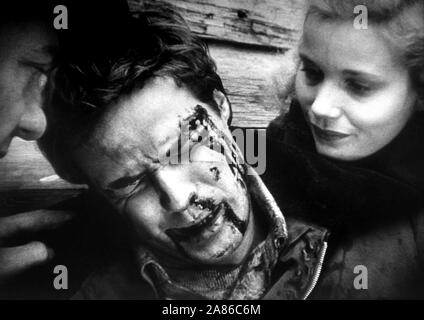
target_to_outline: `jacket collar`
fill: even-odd
[[[247,177],[247,182],[252,199],[256,205],[255,214],[261,213],[267,222],[269,232],[265,240],[254,249],[238,273],[238,277],[231,292],[223,298],[228,299],[250,299],[259,297],[249,295],[249,287],[252,283],[248,280],[257,277],[264,277],[266,286],[261,297],[268,299],[298,299],[307,297],[315,285],[319,275],[325,253],[327,232],[325,229],[310,225],[293,219],[288,226],[284,216],[273,197],[261,179],[253,169],[249,168],[249,173]],[[141,247],[136,249],[136,254],[142,278],[148,283],[159,298],[178,299],[204,299],[207,298],[172,281],[171,277],[149,250]],[[296,261],[295,265],[287,262],[287,261]]]

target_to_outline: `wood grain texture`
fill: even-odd
[[[0,191],[10,190],[33,189],[60,189],[81,188],[81,186],[69,184],[56,176],[54,170],[38,149],[36,142],[30,142],[15,138],[10,146],[8,155],[0,160]]]
[[[193,31],[204,38],[258,46],[269,48],[282,49],[291,48],[298,38],[306,5],[306,0],[176,0],[161,0],[177,7],[186,20]],[[152,0],[128,0],[131,11],[136,12],[158,1]]]
[[[291,67],[286,70],[281,67],[292,62],[282,55],[294,48],[299,38],[306,6],[306,0],[159,0],[128,0],[131,12],[138,12],[149,7],[152,3],[163,2],[169,3],[176,7],[188,23],[190,28],[208,42],[211,54],[217,65],[218,70],[231,101],[234,114],[233,125],[247,127],[266,127],[270,120],[276,117],[282,108],[287,108],[277,98],[276,85],[286,82],[291,76]],[[263,27],[255,28],[256,24]]]
[[[283,57],[282,54],[258,51],[251,51],[248,49],[237,48],[226,45],[210,45],[210,52],[217,65],[218,73],[222,78],[224,86],[227,91],[233,110],[233,125],[243,127],[250,127],[263,128],[267,126],[270,121],[278,115],[282,107],[276,95],[274,84],[274,80],[279,72]]]
[[[263,128],[287,106],[281,103],[277,96],[276,86],[281,86],[292,74],[292,68],[281,67],[291,65],[291,58],[284,56],[288,49],[293,48],[298,38],[304,14],[305,0],[166,0],[179,8],[192,30],[208,41],[211,54],[217,65],[218,72],[222,79],[233,107],[233,125],[246,128]],[[55,172],[39,151],[35,143],[15,139],[7,156],[0,160],[0,191],[11,190],[36,190],[49,190],[56,194],[58,190],[80,189],[84,186],[72,185],[54,176]],[[154,0],[128,0],[132,10],[136,11]]]

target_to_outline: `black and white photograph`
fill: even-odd
[[[424,300],[424,0],[22,0],[18,1],[3,0],[0,5],[0,300],[157,300],[166,302],[156,313],[160,316],[194,318],[210,315],[259,316],[266,308],[259,300]],[[191,305],[188,300],[210,301],[208,305]]]

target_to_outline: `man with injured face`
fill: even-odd
[[[180,16],[169,7],[153,6],[128,23],[128,31],[120,44],[89,58],[70,52],[55,74],[55,89],[47,115],[50,125],[39,145],[59,174],[68,181],[88,184],[91,192],[83,198],[94,233],[99,232],[104,252],[101,265],[85,281],[74,297],[84,299],[298,299],[309,296],[317,281],[326,247],[326,230],[296,221],[287,221],[258,175],[244,161],[242,155],[230,132],[231,108],[219,76],[204,44],[192,34]]]

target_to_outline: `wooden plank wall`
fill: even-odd
[[[162,2],[168,2],[177,7],[187,21],[191,29],[208,42],[211,54],[217,63],[218,71],[223,80],[233,106],[234,118],[234,125],[242,127],[265,127],[278,113],[281,107],[273,92],[273,81],[277,72],[281,70],[281,66],[284,62],[284,52],[294,47],[300,35],[300,31],[303,21],[306,0],[162,0]],[[150,0],[128,0],[131,9],[134,13],[158,1]]]
[[[273,91],[278,78],[286,78],[285,70],[282,66],[288,65],[287,51],[295,46],[300,34],[306,0],[164,0],[177,7],[188,22],[192,30],[208,42],[211,54],[215,61],[233,106],[234,116],[234,125],[241,127],[263,128],[278,114],[282,107]],[[83,187],[68,184],[54,176],[54,171],[37,149],[36,144],[15,139],[6,158],[0,159],[0,192],[4,191],[0,197],[0,206],[5,197],[10,200],[12,190],[37,190],[37,198],[44,189],[47,194],[55,190],[76,189]],[[127,0],[134,15],[145,7],[153,4],[154,0]]]

